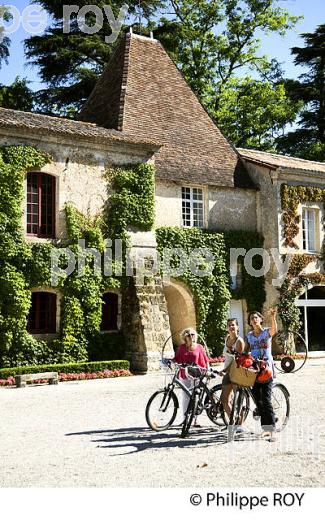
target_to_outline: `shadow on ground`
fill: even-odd
[[[157,449],[190,448],[207,447],[213,444],[221,445],[227,443],[227,430],[217,430],[214,428],[202,428],[195,430],[191,430],[188,436],[184,439],[180,437],[180,428],[175,427],[163,432],[154,432],[147,428],[124,428],[108,430],[94,430],[88,431],[67,433],[66,437],[79,436],[88,436],[91,443],[96,443],[98,448],[112,448],[115,452],[111,456],[136,453],[150,449]],[[234,440],[235,442],[252,441],[259,438],[250,432],[245,434],[237,435]]]

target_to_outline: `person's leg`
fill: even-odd
[[[262,402],[261,417],[261,424],[264,431],[271,433],[275,431],[275,417],[272,404],[272,391],[273,381],[261,385],[261,398]]]
[[[230,399],[232,391],[232,385],[230,384],[223,384],[222,387],[221,397],[221,402],[226,413],[227,413],[229,419],[231,412]]]
[[[187,409],[189,403],[189,399],[190,399],[187,393],[183,390],[181,390],[180,410],[181,412],[181,421],[183,422],[185,418],[185,413]],[[187,378],[186,379],[182,379],[182,383],[189,389],[191,389],[192,388],[194,383],[193,379]]]

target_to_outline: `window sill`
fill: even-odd
[[[37,340],[51,341],[52,340],[57,339],[59,338],[59,334],[57,332],[55,333],[35,333],[29,332],[30,335]]]

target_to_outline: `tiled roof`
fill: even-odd
[[[315,172],[325,173],[325,163],[306,160],[292,157],[279,155],[256,150],[252,150],[248,149],[238,148],[237,150],[242,158],[246,160],[264,165],[273,169],[278,169],[278,168],[290,170],[302,170],[306,171]]]
[[[158,178],[185,183],[227,186],[254,187],[244,167],[237,168],[238,156],[235,150],[222,134],[208,115],[160,43],[156,40],[129,34],[122,40],[116,52],[79,115],[80,120],[93,122],[108,128],[113,128],[144,139],[152,138],[163,144],[155,156]]]
[[[17,128],[25,130],[29,130],[36,134],[44,135],[44,131],[51,133],[74,137],[86,138],[100,143],[115,142],[137,144],[155,150],[160,146],[156,141],[135,136],[134,134],[130,135],[124,132],[120,132],[113,129],[106,129],[95,124],[55,117],[32,113],[0,108],[0,127],[5,128]]]

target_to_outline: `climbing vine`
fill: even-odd
[[[181,248],[189,258],[194,249],[207,248],[214,257],[212,274],[202,277],[193,274],[189,268],[181,275],[174,277],[187,284],[192,292],[195,303],[199,333],[206,338],[208,344],[216,355],[223,350],[223,340],[226,329],[226,320],[228,312],[230,299],[246,298],[249,310],[255,309],[260,310],[265,300],[264,277],[258,278],[252,277],[243,269],[242,273],[243,278],[241,287],[231,291],[230,268],[230,247],[260,247],[263,243],[262,239],[257,233],[241,232],[220,232],[204,230],[193,228],[188,229],[172,227],[162,227],[155,230],[159,254],[164,257],[164,248],[168,243],[168,248]],[[178,268],[179,262],[176,254],[169,265],[174,268]],[[258,256],[255,265],[256,269],[260,268]],[[204,261],[202,261],[202,270],[204,267]]]
[[[278,310],[284,327],[294,330],[299,330],[301,324],[299,310],[296,304],[296,299],[310,284],[315,285],[325,282],[325,276],[321,273],[301,273],[313,261],[320,259],[324,260],[324,243],[322,243],[322,255],[300,254],[295,254],[291,255],[291,261],[288,273],[286,278],[280,289],[280,294]],[[291,186],[284,183],[281,187],[281,197],[282,217],[284,228],[285,246],[298,249],[298,246],[294,240],[299,232],[301,219],[297,212],[299,204],[309,202],[318,202],[325,203],[325,189],[315,187],[301,186]]]
[[[285,239],[284,244],[287,247],[292,247],[298,250],[298,246],[294,240],[299,232],[300,217],[297,213],[297,210],[300,203],[311,202],[318,202],[325,203],[325,189],[314,187],[300,186],[292,186],[285,184],[281,184],[281,197],[282,217],[284,228],[284,235]]]
[[[0,296],[0,366],[8,366],[12,364],[27,364],[40,360],[52,360],[50,350],[46,343],[36,341],[26,330],[28,313],[30,308],[31,296],[28,275],[28,268],[33,260],[33,249],[25,243],[23,236],[22,221],[23,182],[25,173],[29,168],[42,167],[51,159],[48,155],[29,146],[16,146],[0,148]]]

